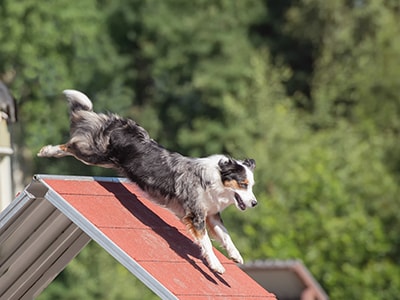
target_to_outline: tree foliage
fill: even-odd
[[[68,133],[67,108],[59,93],[65,88],[83,89],[94,101],[96,110],[110,110],[136,119],[158,140],[169,148],[188,155],[201,156],[222,152],[237,157],[250,156],[256,158],[256,190],[260,203],[258,207],[243,214],[230,207],[224,214],[224,219],[246,260],[260,258],[301,258],[333,299],[374,299],[378,295],[385,299],[397,298],[400,288],[400,241],[397,231],[400,225],[399,217],[400,143],[400,97],[398,91],[400,77],[399,4],[391,0],[359,1],[338,0],[334,1],[300,0],[191,1],[169,0],[126,1],[84,0],[73,4],[63,0],[42,4],[29,0],[14,1],[4,0],[0,6],[0,77],[9,84],[18,101],[20,120],[17,135],[17,145],[23,157],[27,178],[34,172],[85,174],[110,174],[98,168],[90,168],[72,160],[37,160],[33,155],[43,144],[63,142]],[[43,294],[42,298],[126,299],[135,297],[127,272],[95,246],[89,246]],[[139,296],[146,290],[134,284]],[[143,297],[155,297],[149,293]]]

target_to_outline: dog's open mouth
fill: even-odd
[[[242,199],[239,195],[240,194],[235,193],[234,195],[236,202],[237,203],[239,208],[244,211],[245,209],[246,211],[246,206]]]

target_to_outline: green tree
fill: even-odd
[[[224,113],[226,97],[240,95],[251,73],[252,46],[248,39],[246,29],[253,16],[259,9],[260,5],[259,1],[198,1],[194,2],[180,1],[115,1],[116,7],[110,18],[110,27],[125,29],[118,34],[113,35],[121,53],[129,58],[130,63],[126,66],[131,75],[128,84],[133,86],[135,95],[135,117],[162,143],[170,148],[197,155],[202,155],[225,151],[224,146],[224,131],[227,126]],[[184,137],[188,133],[198,135],[189,140]],[[240,106],[245,104],[235,100],[236,104]],[[201,137],[200,127],[206,136]]]
[[[346,120],[338,123],[337,128],[322,130],[316,133],[308,126],[300,121],[298,113],[288,104],[284,105],[283,97],[278,101],[270,101],[272,97],[262,98],[269,94],[266,82],[271,82],[261,71],[252,81],[260,83],[253,88],[259,93],[253,93],[252,101],[266,106],[258,106],[255,114],[250,114],[251,110],[244,111],[243,119],[250,118],[257,121],[259,128],[257,142],[250,145],[258,163],[256,171],[257,193],[260,203],[258,207],[243,214],[233,208],[228,211],[225,220],[228,228],[233,228],[233,235],[246,259],[265,258],[301,258],[333,298],[373,299],[377,292],[388,298],[396,297],[398,286],[389,283],[392,277],[398,278],[397,257],[392,254],[396,247],[397,238],[391,234],[396,227],[390,226],[387,220],[396,221],[389,211],[384,207],[389,206],[395,213],[398,209],[397,182],[385,165],[385,152],[381,146],[385,142],[382,137],[374,136],[367,138],[362,130],[353,128]],[[380,276],[387,279],[374,283],[369,280],[375,276]],[[364,274],[373,270],[377,273],[368,277]],[[391,267],[377,272],[382,265]],[[383,217],[387,212],[391,217]]]
[[[377,293],[384,298],[395,298],[399,290],[397,286],[387,282],[397,282],[400,271],[398,267],[398,238],[395,232],[399,221],[396,213],[399,209],[397,166],[398,135],[396,130],[398,115],[398,94],[394,87],[398,80],[396,62],[400,57],[396,54],[398,26],[394,21],[398,15],[398,4],[388,1],[371,2],[327,1],[288,1],[278,4],[267,2],[267,14],[273,19],[259,24],[252,29],[273,28],[275,36],[292,45],[296,40],[300,49],[297,57],[293,58],[293,50],[286,51],[287,44],[278,42],[275,46],[284,53],[272,52],[275,64],[283,62],[293,73],[285,85],[292,102],[301,109],[281,127],[279,140],[272,145],[264,143],[265,155],[270,157],[269,147],[284,150],[265,167],[273,170],[277,163],[282,176],[268,181],[269,193],[260,195],[268,203],[263,212],[243,221],[239,236],[255,236],[247,249],[245,242],[241,247],[248,250],[252,257],[301,257],[334,299],[351,298],[374,299]],[[293,63],[303,58],[303,49],[309,50],[313,57],[311,70]],[[293,82],[300,78],[307,89],[300,84],[293,93]],[[275,120],[267,128],[283,124]],[[260,32],[255,30],[257,46],[261,47],[257,36]],[[387,279],[373,282],[374,276]],[[271,39],[265,44],[273,48]],[[287,136],[293,129],[296,134]],[[263,177],[270,172],[265,169]]]
[[[61,142],[68,130],[68,118],[65,100],[61,100],[61,91],[67,88],[83,89],[90,95],[95,96],[99,108],[110,107],[109,97],[116,97],[120,100],[113,103],[114,110],[121,110],[130,104],[127,90],[122,87],[119,69],[124,60],[117,55],[108,35],[102,34],[106,30],[104,22],[105,13],[97,7],[97,1],[87,0],[75,4],[62,0],[42,5],[35,1],[27,0],[17,2],[5,0],[0,3],[0,24],[2,29],[0,33],[0,75],[3,80],[8,82],[14,95],[18,101],[19,117],[17,136],[20,153],[24,153],[22,166],[31,165],[33,155],[44,144]],[[47,164],[43,161],[35,160],[32,169],[26,169],[27,173],[47,171]]]
[[[61,90],[69,88],[81,89],[96,99],[96,106],[100,109],[108,109],[120,112],[130,104],[129,90],[123,87],[120,68],[124,61],[116,52],[106,29],[105,22],[106,16],[105,11],[101,10],[97,1],[87,0],[74,3],[62,0],[46,3],[28,0],[16,1],[0,1],[0,78],[9,84],[18,104],[19,116],[15,134],[18,158],[28,182],[32,176],[33,172],[87,174],[101,171],[95,169],[91,170],[71,160],[48,161],[35,159],[35,154],[40,147],[49,143],[59,143],[65,141],[68,131],[68,118],[66,101],[61,98]],[[141,287],[138,283],[132,282],[133,276],[123,269],[108,256],[101,253],[98,248],[92,246],[85,249],[81,255],[71,263],[65,272],[44,292],[43,299],[75,299],[79,298],[90,299],[131,299],[132,294],[145,295],[149,289]],[[115,98],[119,101],[108,101]]]
[[[397,298],[400,282],[398,226],[400,164],[399,145],[399,47],[398,2],[389,0],[359,1],[280,0],[213,1],[149,0],[120,1],[85,0],[73,5],[63,0],[42,4],[30,0],[16,1],[5,0],[0,3],[0,24],[5,30],[0,32],[0,76],[8,82],[19,101],[21,122],[19,148],[28,152],[27,158],[36,172],[87,174],[107,174],[98,168],[90,168],[72,160],[32,160],[32,155],[44,144],[64,141],[68,131],[67,108],[59,93],[67,87],[84,90],[94,100],[96,111],[108,110],[135,118],[158,140],[168,148],[190,155],[200,156],[221,152],[237,157],[253,156],[256,160],[256,193],[260,201],[258,207],[243,214],[231,207],[223,216],[246,259],[265,258],[301,258],[333,299],[352,299]],[[42,296],[125,298],[126,274],[117,264],[102,256],[96,246],[89,246]],[[106,284],[109,277],[96,271],[96,267],[123,274],[116,289]]]

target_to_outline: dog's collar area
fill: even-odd
[[[234,195],[236,202],[237,203],[239,208],[243,211],[246,210],[246,206],[242,199],[238,193],[235,193]]]

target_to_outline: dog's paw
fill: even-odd
[[[50,153],[53,146],[49,145],[42,147],[38,153],[37,154],[38,157],[48,157]]]
[[[212,255],[204,257],[209,267],[212,271],[216,273],[223,274],[225,271],[225,269],[221,263],[216,256],[215,256],[213,252]]]
[[[42,147],[41,150],[40,150],[37,155],[39,157],[53,157],[57,158],[62,157],[69,155],[69,153],[64,150],[65,146],[63,147],[60,145],[52,146],[54,145],[49,145]]]
[[[216,273],[221,274],[223,274],[225,272],[225,268],[223,267],[221,263],[217,262],[219,263],[210,264],[210,269]]]
[[[242,257],[237,249],[232,250],[234,251],[229,251],[229,255],[232,260],[237,263],[242,264],[244,263],[242,262],[244,262]]]

